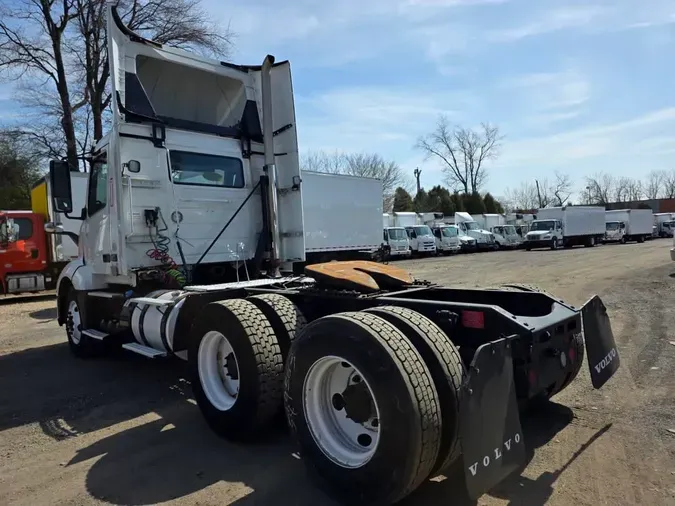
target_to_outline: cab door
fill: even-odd
[[[82,236],[85,241],[82,245],[85,264],[91,267],[95,274],[110,274],[110,262],[117,262],[117,256],[111,251],[110,214],[110,205],[113,182],[109,177],[108,170],[107,148],[104,148],[96,154],[96,160],[92,165],[88,181],[86,208],[86,218],[84,223]]]

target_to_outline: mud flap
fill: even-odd
[[[513,377],[511,342],[516,336],[504,338],[480,346],[475,353],[460,402],[460,433],[467,490],[472,499],[476,499],[489,490],[511,473],[525,464],[526,456]]]
[[[594,388],[599,389],[610,379],[620,366],[620,359],[605,306],[599,297],[595,295],[585,303],[581,310],[585,344],[591,379]]]

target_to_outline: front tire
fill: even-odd
[[[440,404],[431,375],[421,356],[401,331],[377,315],[361,312],[348,312],[323,317],[306,326],[291,346],[285,378],[285,407],[289,425],[300,447],[300,452],[310,474],[325,491],[349,504],[392,504],[409,494],[429,476],[437,459],[441,437]]]
[[[66,312],[65,325],[69,348],[74,355],[79,358],[91,358],[97,356],[100,351],[100,345],[96,341],[81,331],[86,328],[78,299],[77,292],[73,287],[70,287],[66,299]]]
[[[283,400],[283,359],[280,345],[272,326],[261,310],[249,301],[240,298],[206,304],[192,328],[188,356],[192,388],[198,405],[208,424],[218,435],[233,441],[249,440],[268,426],[281,407]]]

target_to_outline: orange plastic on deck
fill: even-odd
[[[412,284],[414,280],[410,274],[404,270],[390,265],[385,265],[369,261],[339,261],[309,265],[305,267],[305,273],[309,276],[314,277],[319,283],[332,285],[364,291],[377,291],[385,287],[398,287]]]

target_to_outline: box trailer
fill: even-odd
[[[306,258],[308,262],[325,261],[335,259],[348,259],[371,255],[379,249],[383,242],[381,221],[383,216],[382,191],[382,182],[378,179],[338,174],[323,173],[303,170],[301,173],[303,189],[303,210]]]
[[[554,249],[561,247],[571,247],[577,245],[592,247],[601,242],[604,238],[606,228],[605,223],[605,208],[597,206],[565,206],[563,207],[544,208],[538,210],[537,219],[533,221],[525,238],[525,247],[528,251],[534,248],[547,247]]]
[[[654,219],[651,209],[625,209],[621,210],[606,210],[606,229],[604,242],[618,242],[625,243],[629,241],[643,242],[652,235],[652,231]]]

